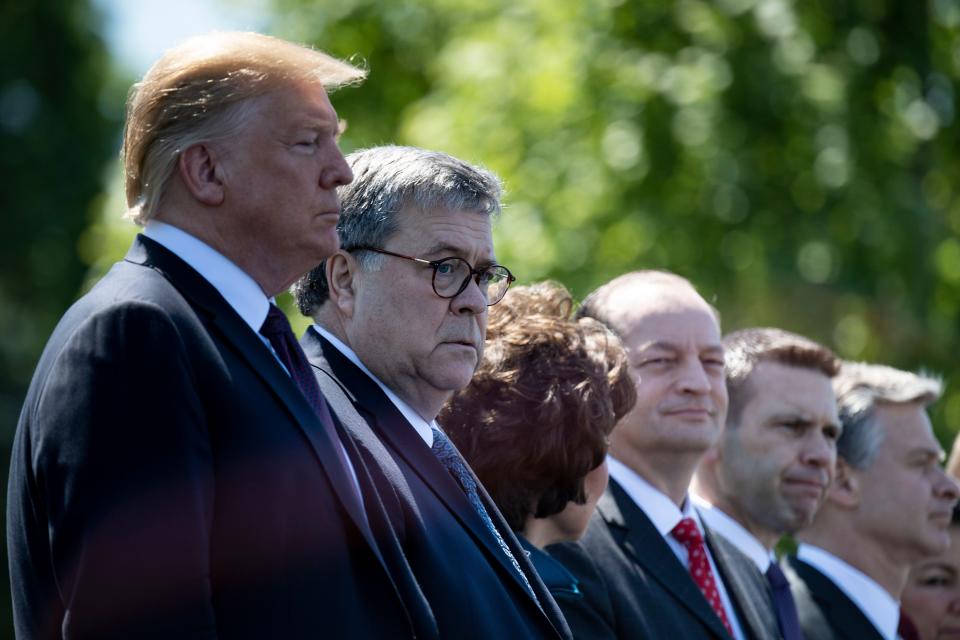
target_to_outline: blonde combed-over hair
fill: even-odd
[[[319,83],[328,91],[362,81],[366,75],[365,70],[309,47],[261,34],[246,32],[218,32],[191,38],[165,53],[132,88],[128,97],[122,156],[124,165],[128,217],[138,224],[144,224],[155,215],[181,152],[194,144],[226,139],[242,128],[254,111],[254,99],[275,90],[305,82]]]

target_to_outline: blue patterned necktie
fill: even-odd
[[[472,506],[493,536],[518,573],[531,596],[537,599],[527,578],[516,559],[497,529],[480,499],[476,481],[472,473],[452,443],[442,431],[434,427],[432,450],[441,463],[458,482]]]
[[[771,562],[765,574],[772,591],[773,599],[781,632],[785,640],[802,640],[803,636],[798,617],[796,605],[791,592],[788,580],[776,562]]]

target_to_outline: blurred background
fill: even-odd
[[[791,329],[832,346],[840,355],[942,374],[947,393],[931,412],[937,433],[946,448],[960,425],[960,203],[956,93],[960,85],[960,0],[390,0],[6,0],[0,7],[0,461],[2,484],[20,406],[44,341],[68,305],[124,253],[136,228],[121,218],[124,208],[118,154],[126,91],[163,51],[188,35],[216,29],[251,29],[308,43],[370,67],[366,84],[334,94],[333,103],[350,125],[343,139],[344,151],[392,141],[442,150],[497,171],[507,183],[507,206],[496,231],[497,255],[524,283],[554,277],[580,297],[613,276],[635,268],[666,268],[689,277],[721,311],[725,330],[766,324]],[[0,558],[0,637],[12,636],[5,558]]]

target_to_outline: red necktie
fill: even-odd
[[[673,529],[671,533],[687,550],[689,558],[688,563],[690,576],[693,580],[731,636],[733,638],[733,631],[720,597],[715,578],[710,566],[702,536],[693,518],[683,518]]]

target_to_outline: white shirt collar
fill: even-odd
[[[227,302],[257,334],[268,314],[270,302],[255,280],[230,260],[194,236],[172,225],[155,220],[150,220],[141,232],[147,237],[163,246],[176,255],[194,269],[218,291]]]
[[[424,441],[428,447],[432,447],[433,441],[433,428],[440,428],[436,420],[428,422],[378,379],[362,362],[353,350],[333,334],[318,324],[314,324],[313,328],[336,348],[355,365],[359,368],[378,385]]]
[[[772,551],[765,548],[761,542],[737,521],[724,512],[696,494],[691,494],[691,499],[702,518],[709,527],[724,537],[752,560],[761,573],[765,573],[771,562],[775,561]]]
[[[899,620],[899,603],[882,587],[870,577],[824,549],[809,544],[800,544],[797,553],[798,558],[817,569],[826,576],[857,605],[885,640],[896,640]]]
[[[689,499],[685,499],[682,510],[667,496],[647,481],[633,470],[611,456],[607,456],[609,475],[621,485],[629,497],[641,508],[651,521],[659,533],[664,537],[668,536],[675,526],[685,517],[692,517],[696,522],[702,533],[702,527]]]

